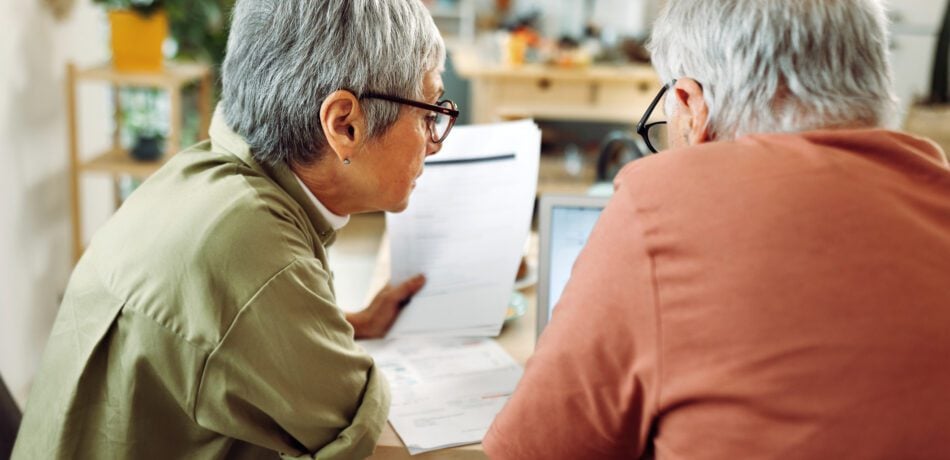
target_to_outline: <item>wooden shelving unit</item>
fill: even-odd
[[[431,0],[425,2],[436,24],[439,28],[441,33],[448,38],[462,40],[467,42],[471,42],[475,39],[476,11],[474,0]]]
[[[199,88],[198,109],[200,117],[199,138],[206,139],[212,111],[211,103],[213,82],[211,70],[207,65],[195,63],[167,63],[163,71],[154,73],[126,73],[115,71],[109,64],[88,68],[79,68],[70,63],[67,67],[67,112],[69,143],[73,255],[74,262],[78,260],[84,249],[82,230],[82,217],[80,177],[88,173],[106,174],[116,180],[123,175],[144,180],[157,170],[181,148],[182,104],[182,90],[191,83],[197,83]],[[166,151],[162,159],[152,162],[136,161],[121,144],[121,103],[119,89],[124,87],[153,88],[166,91],[169,96],[169,131],[166,136]],[[112,88],[115,125],[111,148],[90,157],[81,154],[79,146],[78,85],[85,82],[107,84]]]

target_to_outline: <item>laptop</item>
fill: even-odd
[[[543,195],[539,204],[539,273],[537,297],[537,333],[536,338],[540,336],[548,322],[568,280],[575,260],[583,248],[602,211],[610,197],[598,196]]]

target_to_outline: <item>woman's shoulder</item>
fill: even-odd
[[[185,250],[193,256],[219,258],[255,254],[249,248],[266,247],[268,258],[284,263],[306,254],[312,255],[319,242],[303,208],[267,174],[227,152],[216,152],[200,145],[175,155],[164,167],[137,190],[123,207],[138,215],[140,222],[154,220],[157,216],[170,220],[161,224],[166,238],[157,237],[165,243]]]

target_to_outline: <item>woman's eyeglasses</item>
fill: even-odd
[[[654,110],[670,87],[675,81],[663,86],[648,107],[646,111],[636,126],[636,131],[642,138],[651,152],[656,153],[666,148],[668,140],[667,131],[667,121],[649,122]]]
[[[444,141],[454,125],[460,113],[456,104],[450,100],[444,100],[440,101],[435,105],[394,96],[372,93],[368,93],[361,96],[361,98],[368,98],[384,100],[411,106],[434,112],[426,118],[431,142],[435,143],[440,143]]]

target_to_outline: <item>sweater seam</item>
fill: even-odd
[[[650,269],[650,286],[652,290],[652,306],[655,319],[656,337],[656,384],[653,390],[654,402],[652,409],[654,418],[660,414],[661,403],[664,374],[663,351],[663,333],[661,313],[661,306],[659,283],[657,275],[657,264],[655,251],[650,250],[647,236],[647,232],[643,224],[644,210],[635,204],[635,208],[637,214],[636,225],[643,243],[645,255],[648,257]],[[632,195],[634,190],[630,190],[626,193],[631,193],[631,199],[636,204],[636,200]]]
[[[664,374],[663,355],[663,333],[659,293],[659,284],[656,272],[656,264],[655,255],[651,251],[647,251],[650,260],[651,280],[651,285],[653,292],[653,306],[655,318],[656,331],[657,363],[657,382],[655,392],[655,400],[654,415],[658,415],[660,412]]]

